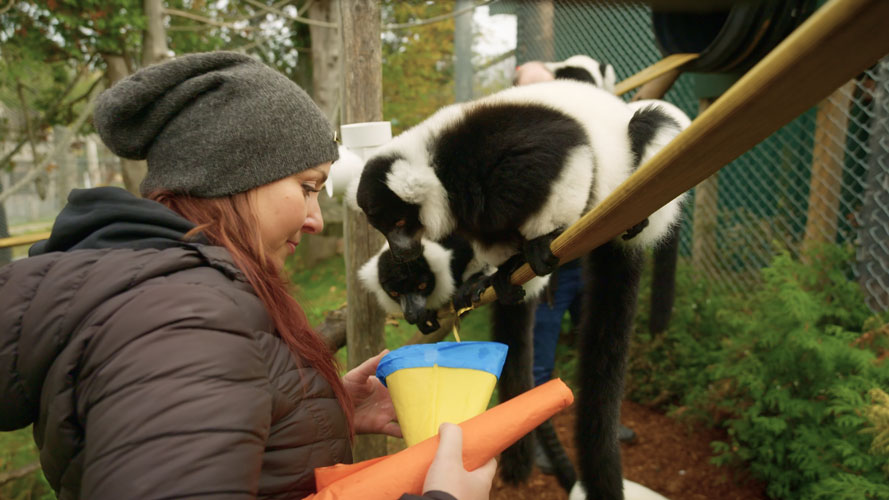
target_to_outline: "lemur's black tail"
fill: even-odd
[[[506,304],[496,301],[491,304],[493,340],[507,344],[509,348],[506,360],[498,382],[499,401],[503,402],[533,388],[532,366],[533,362],[533,311],[537,301]],[[509,484],[519,484],[527,480],[533,470],[534,444],[533,437],[530,433],[505,450],[501,454],[499,464],[500,476]]]
[[[675,299],[676,277],[676,270],[680,240],[680,225],[676,224],[671,230],[666,240],[656,247],[653,254],[653,267],[651,289],[650,316],[649,321],[649,334],[658,335],[666,331],[669,325]]]
[[[577,448],[579,474],[590,498],[609,500],[623,500],[621,456],[617,438],[625,368],[637,297],[643,255],[639,249],[626,248],[612,241],[595,249],[585,259],[586,280],[582,311],[578,381],[581,386],[574,404],[577,410],[575,436]]]

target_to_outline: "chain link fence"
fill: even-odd
[[[716,283],[739,292],[752,288],[759,269],[768,264],[776,250],[787,250],[797,256],[809,244],[826,241],[853,245],[856,251],[855,276],[865,292],[870,307],[877,312],[889,309],[889,57],[835,91],[830,97],[791,122],[694,189],[685,209],[680,253]],[[519,64],[529,60],[561,60],[576,54],[585,54],[614,66],[619,82],[660,59],[649,8],[643,5],[578,2],[520,1],[503,2],[491,11],[515,14],[517,21],[516,59]],[[702,75],[683,73],[664,98],[694,118],[699,112]],[[704,198],[705,186],[712,191]]]

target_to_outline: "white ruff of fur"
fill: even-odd
[[[424,235],[433,240],[441,240],[454,230],[456,223],[450,208],[446,191],[435,173],[427,145],[440,130],[462,117],[462,105],[451,105],[441,109],[421,123],[399,135],[378,151],[378,154],[395,154],[404,158],[393,163],[392,167],[386,178],[387,186],[403,200],[420,206],[419,219],[425,230]]]
[[[436,283],[434,290],[427,298],[427,309],[438,309],[447,304],[452,298],[455,291],[455,283],[451,273],[450,264],[453,252],[450,250],[430,240],[423,239],[423,254],[426,259],[429,266],[435,275]]]
[[[381,254],[389,248],[386,243],[381,250],[367,261],[358,271],[358,275],[359,279],[366,289],[373,293],[382,309],[388,313],[393,314],[401,314],[402,311],[399,303],[394,300],[385,292],[380,284],[379,277],[379,259]]]
[[[437,243],[423,239],[423,255],[435,276],[436,284],[432,292],[427,298],[427,309],[437,309],[449,302],[454,293],[456,285],[450,273],[450,263],[452,256],[452,251],[443,247]],[[360,269],[358,273],[359,278],[365,288],[373,293],[381,307],[387,312],[393,314],[399,314],[403,313],[399,302],[393,299],[380,285],[379,268],[379,258],[389,248],[386,242],[379,252],[366,262]]]
[[[648,217],[649,225],[635,237],[625,242],[628,246],[649,247],[655,246],[667,236],[671,228],[680,221],[682,210],[682,204],[687,195],[683,194],[669,202]],[[652,106],[657,106],[679,124],[679,128],[671,126],[660,129],[655,135],[643,153],[640,163],[640,167],[649,161],[682,131],[690,125],[691,121],[685,113],[675,106],[667,102],[659,100],[641,100],[629,103],[628,107],[634,111]]]

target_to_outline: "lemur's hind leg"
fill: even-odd
[[[536,275],[543,276],[550,274],[555,271],[559,264],[559,258],[552,253],[550,246],[552,242],[562,231],[562,228],[542,236],[528,240],[524,243],[523,250],[525,258]]]
[[[456,290],[452,301],[455,310],[458,311],[465,308],[470,307],[474,304],[479,302],[485,289],[491,286],[491,277],[479,272],[466,279]]]
[[[525,292],[521,285],[515,285],[511,283],[511,277],[514,271],[521,267],[525,262],[525,258],[520,254],[516,254],[511,257],[505,262],[498,267],[496,273],[490,277],[490,283],[497,295],[497,300],[504,304],[517,304],[523,301]]]
[[[492,324],[492,336],[494,341],[508,344],[508,353],[497,385],[500,403],[533,389],[533,314],[537,301],[533,300],[526,303],[512,304],[504,304],[498,300],[490,305]],[[533,470],[534,440],[533,434],[529,433],[501,453],[498,466],[500,475],[508,484],[518,484],[527,480]]]
[[[586,258],[586,275],[579,343],[580,347],[578,380],[581,386],[576,404],[577,418],[576,436],[580,475],[590,499],[623,500],[623,491],[621,459],[617,436],[627,354],[636,305],[640,273],[643,261],[641,250],[627,247],[611,241],[592,251]]]

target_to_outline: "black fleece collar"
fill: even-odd
[[[208,243],[201,235],[186,242],[183,238],[195,225],[178,214],[157,202],[137,197],[123,189],[114,187],[101,187],[89,189],[76,189],[71,191],[68,202],[55,221],[50,237],[33,245],[29,251],[29,256],[35,256],[50,252],[95,249],[121,248],[140,249],[154,248],[159,249],[183,246],[193,243]]]

